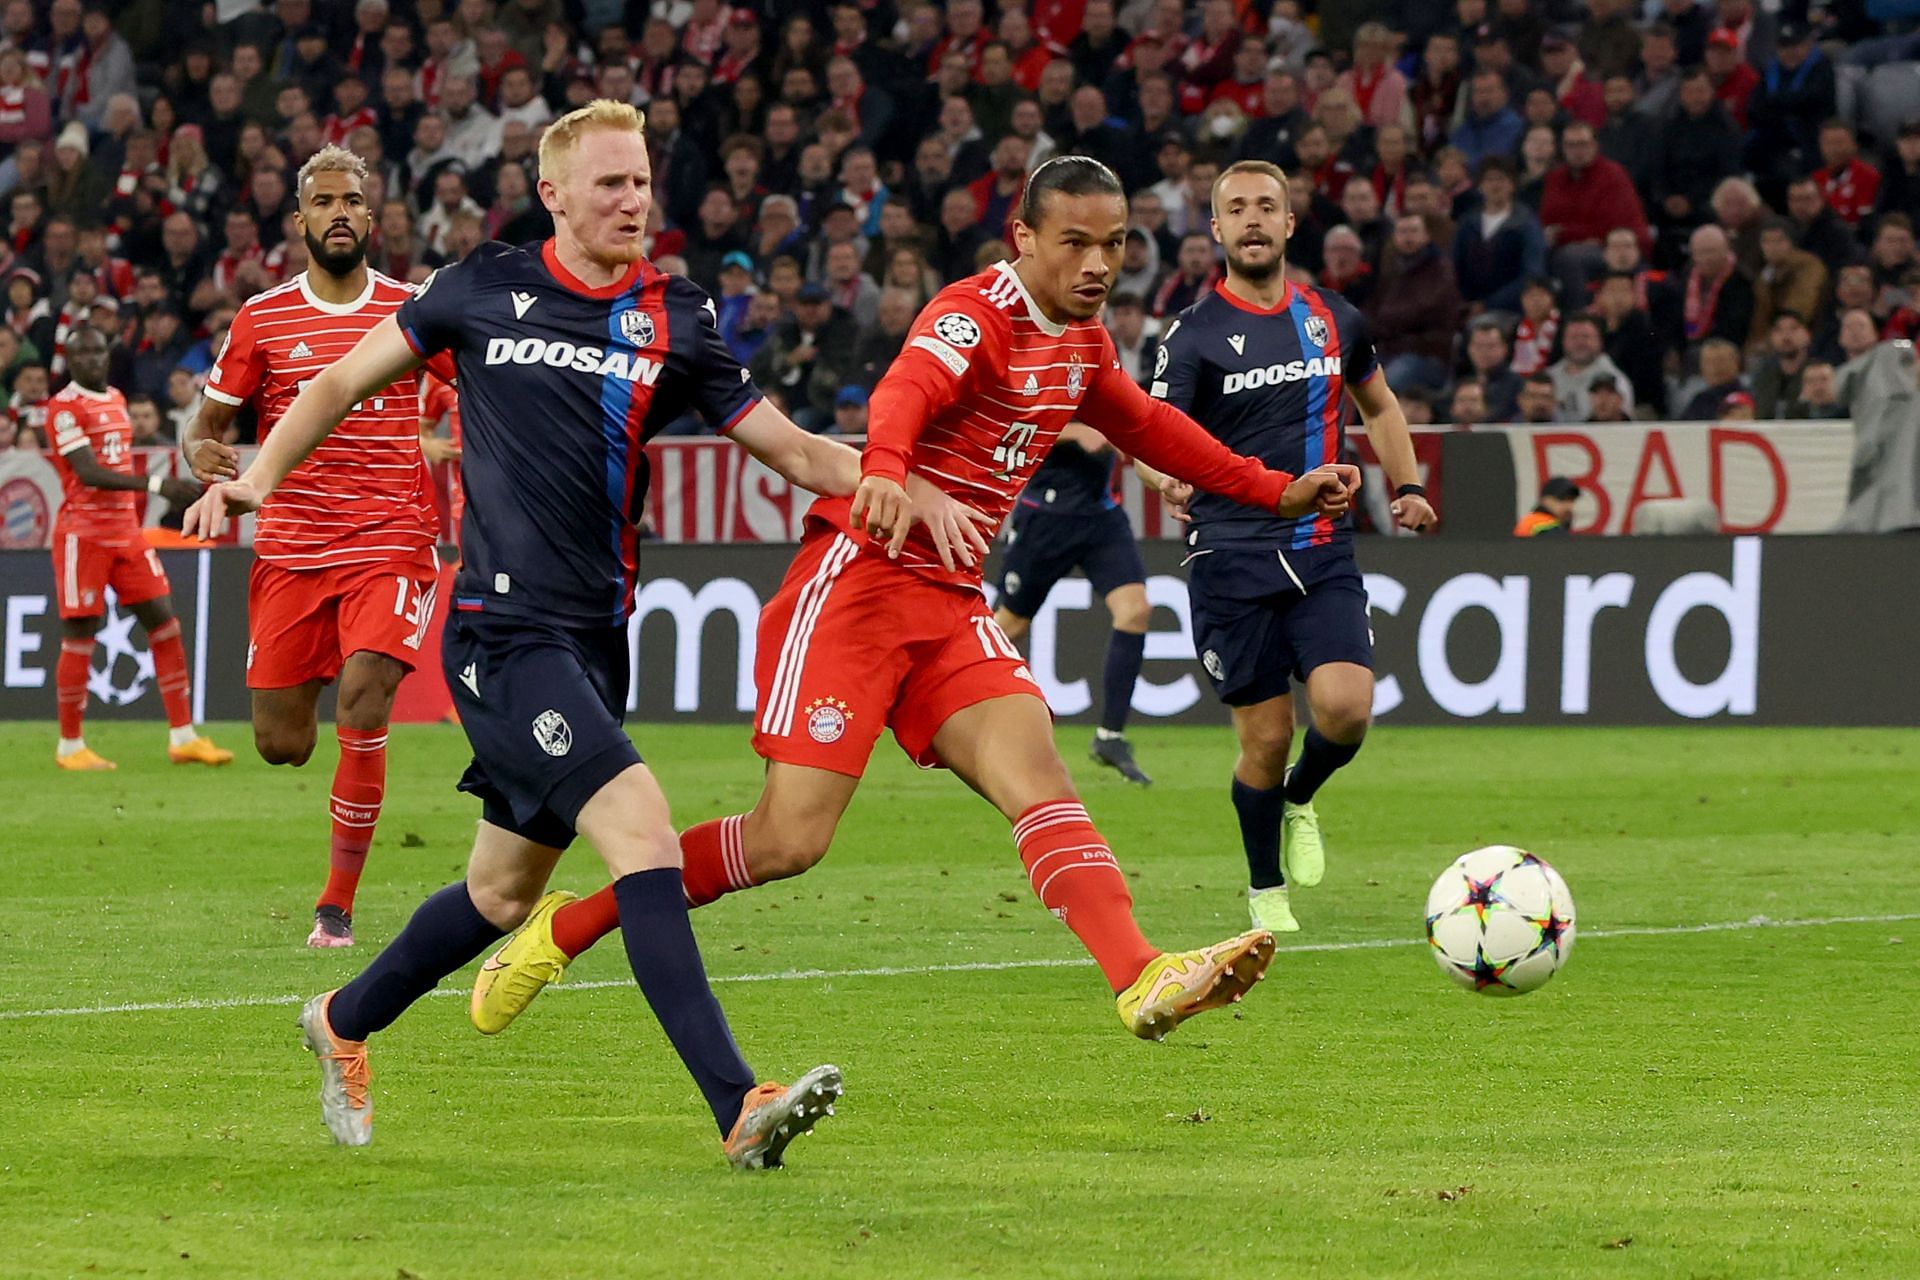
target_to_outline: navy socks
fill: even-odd
[[[1310,727],[1306,733],[1304,746],[1300,757],[1293,765],[1284,785],[1286,801],[1296,804],[1309,804],[1317,791],[1333,773],[1351,761],[1360,749],[1360,743],[1346,744],[1334,743],[1322,736],[1317,729]]]
[[[463,881],[446,886],[423,903],[400,933],[361,974],[336,992],[328,1008],[328,1021],[335,1035],[347,1040],[362,1040],[393,1023],[401,1013],[446,977],[464,967],[505,934],[476,910]]]
[[[1105,657],[1102,682],[1103,696],[1100,728],[1114,734],[1123,733],[1128,718],[1133,692],[1143,664],[1145,635],[1117,630],[1111,630]]]
[[[1249,786],[1236,777],[1232,780],[1232,798],[1239,820],[1244,849],[1249,869],[1249,885],[1255,889],[1271,888],[1285,883],[1281,868],[1281,832],[1284,804],[1283,790],[1279,787],[1263,790]]]

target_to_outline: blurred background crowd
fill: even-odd
[[[713,293],[727,343],[803,426],[853,434],[865,429],[866,398],[934,290],[1010,254],[1008,221],[1031,169],[1055,153],[1093,154],[1123,176],[1132,226],[1108,319],[1127,370],[1145,376],[1160,326],[1221,279],[1208,225],[1208,190],[1221,165],[1246,156],[1278,161],[1294,178],[1290,270],[1359,304],[1412,420],[1462,423],[1844,417],[1862,357],[1919,329],[1920,4],[1893,0],[1342,0],[1006,0],[854,0],[730,6],[720,0],[278,0],[268,5],[205,0],[9,0],[0,7],[0,198],[5,200],[0,447],[42,447],[45,397],[64,380],[64,337],[89,320],[118,337],[111,380],[130,395],[140,444],[173,440],[242,300],[304,269],[307,251],[291,220],[293,173],[323,143],[346,145],[370,167],[374,268],[413,281],[489,239],[533,241],[551,230],[538,196],[535,146],[549,119],[596,96],[645,107],[655,186],[649,254]]]

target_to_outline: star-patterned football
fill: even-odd
[[[1499,996],[1520,995],[1542,987],[1566,961],[1575,940],[1575,907],[1565,880],[1541,858],[1515,847],[1497,844],[1462,855],[1438,878],[1429,894],[1426,910],[1427,935],[1434,961],[1456,982],[1467,989]]]

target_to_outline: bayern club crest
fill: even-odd
[[[1311,315],[1306,319],[1304,327],[1306,338],[1316,346],[1323,349],[1327,346],[1329,338],[1328,325],[1323,317],[1316,315]]]
[[[645,347],[652,344],[656,337],[656,327],[651,315],[641,310],[630,310],[622,313],[620,317],[620,327],[622,336],[635,347]]]
[[[1066,386],[1069,397],[1077,399],[1082,393],[1084,385],[1084,368],[1078,356],[1076,355],[1071,358],[1071,364],[1068,374]]]
[[[844,734],[852,714],[845,702],[834,698],[821,698],[809,703],[805,709],[807,732],[817,743],[830,744],[839,740]]]

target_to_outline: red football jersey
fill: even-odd
[[[48,420],[53,437],[54,463],[63,484],[63,503],[57,515],[57,529],[102,546],[125,547],[140,541],[141,531],[137,513],[136,491],[98,489],[82,484],[67,459],[71,453],[88,446],[102,467],[128,475],[135,474],[132,430],[125,397],[115,388],[94,392],[72,383],[47,402]]]
[[[863,472],[903,479],[909,469],[997,522],[1002,521],[1064,427],[1076,419],[1101,432],[1128,454],[1204,488],[1268,509],[1276,507],[1289,477],[1234,454],[1184,415],[1147,395],[1120,367],[1109,333],[1097,318],[1055,323],[1041,313],[1011,263],[1003,262],[942,289],[924,308],[872,399]],[[901,566],[948,581],[978,587],[980,569],[946,571],[924,526],[916,523],[899,557]],[[850,498],[822,498],[809,514],[847,528]]]
[[[275,491],[259,514],[254,546],[258,556],[295,571],[407,558],[434,546],[437,524],[419,438],[420,405],[416,378],[410,376],[361,403]],[[305,273],[246,302],[236,316],[220,356],[208,374],[205,391],[210,398],[235,406],[254,400],[263,441],[306,382],[349,352],[364,334],[395,311],[412,293],[411,286],[371,271],[366,292],[351,304],[321,302],[309,289]]]

